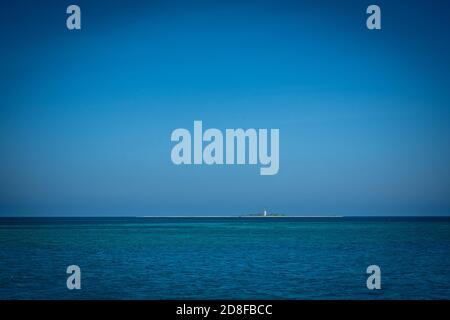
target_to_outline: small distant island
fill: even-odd
[[[250,214],[244,215],[239,216],[241,217],[285,217],[285,215],[277,213],[268,213],[267,210],[265,210],[261,213]]]

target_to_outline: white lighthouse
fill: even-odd
[[[263,216],[266,217],[267,215],[267,211],[265,209],[264,212]]]

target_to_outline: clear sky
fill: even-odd
[[[11,1],[0,2],[0,215],[232,215],[259,212],[265,209],[286,214],[322,215],[425,215],[450,214],[450,22],[448,1],[375,1],[382,9],[382,31],[369,31],[365,25],[367,1],[93,1]],[[280,128],[280,171],[274,176],[259,176],[259,166],[175,166],[171,161],[171,132],[178,127],[192,129],[194,120],[202,120],[205,128]],[[79,4],[82,12],[82,31],[66,30],[66,7],[70,4]]]

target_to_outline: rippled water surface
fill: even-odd
[[[226,299],[450,299],[450,218],[444,218],[160,218],[0,218],[0,299]],[[382,291],[369,291],[366,286],[366,267],[373,264],[379,265],[382,273]],[[74,264],[81,267],[81,290],[68,290],[66,268]]]

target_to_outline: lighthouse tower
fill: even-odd
[[[267,215],[267,211],[265,209],[264,212],[263,216],[266,217]]]

